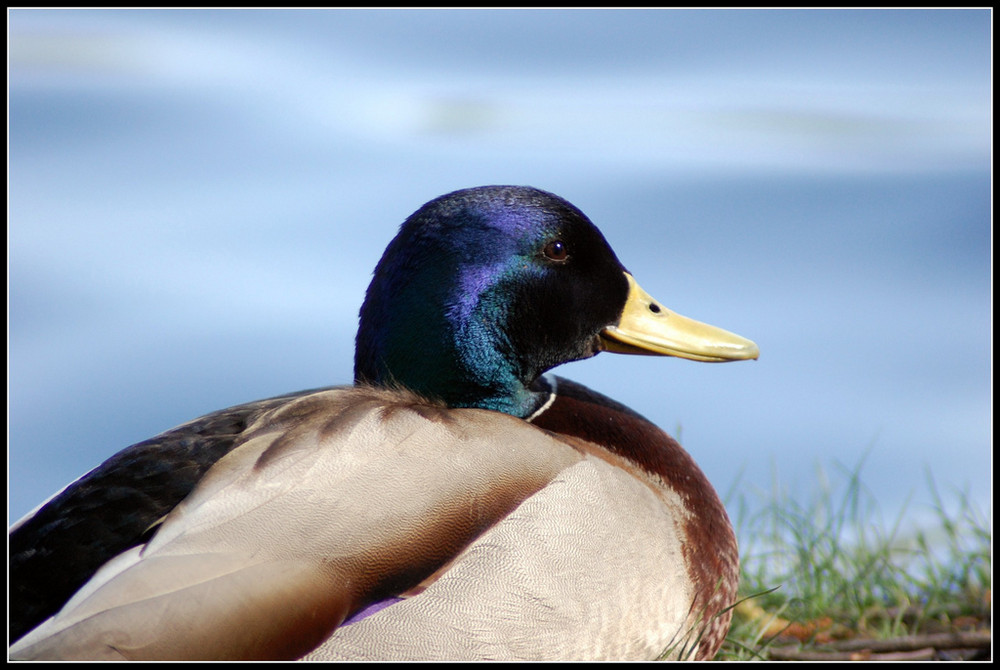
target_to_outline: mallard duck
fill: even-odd
[[[728,628],[738,575],[737,545],[730,522],[716,492],[688,454],[667,434],[629,408],[570,380],[544,374],[555,366],[606,351],[673,356],[703,361],[755,359],[759,349],[747,339],[674,314],[642,290],[591,221],[579,209],[553,194],[527,187],[490,186],[457,191],[426,203],[404,222],[375,269],[360,315],[353,385],[299,392],[217,411],[123,450],[58,494],[10,531],[10,657],[24,659],[257,659],[506,660],[713,658]]]

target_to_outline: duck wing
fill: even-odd
[[[514,417],[481,410],[453,410],[424,403],[407,394],[363,389],[337,389],[302,395],[260,413],[182,502],[169,513],[149,540],[124,552],[103,566],[58,613],[13,645],[11,658],[122,659],[274,659],[299,657],[318,646],[345,618],[369,604],[414,587],[458,555],[470,542],[584,456],[577,449]]]
[[[9,639],[16,640],[54,613],[111,558],[145,541],[152,527],[185,498],[214,463],[237,444],[247,427],[263,413],[311,390],[219,410],[125,449],[75,481],[12,527],[9,536]]]

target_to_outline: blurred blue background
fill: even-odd
[[[989,10],[802,10],[85,11],[13,10],[9,18],[9,522],[118,450],[195,417],[236,403],[351,380],[356,318],[372,269],[401,221],[425,201],[454,189],[483,184],[530,184],[564,196],[590,215],[646,290],[680,313],[738,332],[760,344],[760,361],[719,365],[607,354],[557,370],[633,407],[676,434],[724,495],[751,494],[778,482],[794,495],[809,496],[821,481],[815,470],[857,467],[886,517],[917,521],[932,512],[928,475],[946,497],[961,490],[985,510],[992,502],[991,15]]]

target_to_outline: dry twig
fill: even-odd
[[[796,646],[769,647],[767,651],[770,658],[777,660],[929,660],[935,657],[937,651],[952,649],[988,649],[991,645],[991,630],[981,630],[979,631],[960,631],[908,636],[881,640],[863,639],[843,640],[822,645],[822,649],[802,649]]]

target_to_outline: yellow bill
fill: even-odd
[[[759,349],[755,343],[747,339],[719,328],[684,317],[665,308],[641,288],[630,274],[626,273],[630,291],[619,324],[605,328],[601,335],[602,350],[618,353],[673,356],[705,362],[721,362],[759,358]]]

